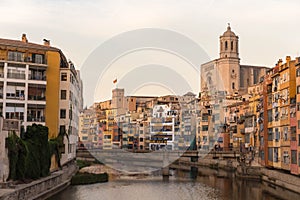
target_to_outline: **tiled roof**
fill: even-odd
[[[26,42],[28,43],[19,40],[15,40],[7,39],[0,38],[0,45],[10,46],[17,47],[27,48],[34,49],[44,50],[59,51],[59,49],[54,47],[51,47],[43,45],[32,43]]]

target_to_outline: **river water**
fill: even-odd
[[[168,181],[163,181],[161,176],[142,177],[123,177],[111,180],[106,183],[76,186],[71,186],[49,199],[54,200],[93,200],[97,199],[106,200],[170,200],[211,200],[216,199],[233,200],[259,200],[263,199],[267,200],[284,199],[300,199],[300,195],[277,187],[256,181],[252,181],[242,180],[234,178],[232,174],[228,172],[216,171],[209,169],[202,169],[196,177],[192,178],[190,172],[176,171],[174,176],[170,177]]]

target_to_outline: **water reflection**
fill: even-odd
[[[263,199],[267,200],[280,199],[300,199],[300,195],[263,183],[255,181],[243,180],[234,179],[232,173],[224,171],[218,171],[204,168],[199,170],[198,176],[191,180],[191,172],[177,171],[174,174],[167,182],[162,181],[162,177],[158,176],[150,177],[139,179],[135,177],[129,177],[112,180],[108,183],[79,186],[72,186],[50,199],[56,200],[73,199],[77,200],[102,199],[114,199],[131,200],[140,199],[145,200],[180,199],[199,199],[210,200],[214,199],[235,200],[259,200]]]

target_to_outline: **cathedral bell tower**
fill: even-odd
[[[231,31],[231,28],[229,22],[228,25],[227,29],[220,38],[220,58],[239,58],[238,47],[238,36],[236,36],[234,32]]]

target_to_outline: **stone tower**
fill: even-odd
[[[111,108],[114,109],[120,109],[124,107],[124,89],[122,89],[116,88],[112,90],[112,101]]]
[[[238,36],[236,36],[234,32],[231,31],[230,23],[229,25],[228,23],[227,31],[224,32],[222,36],[220,36],[220,58],[239,58],[238,47]]]
[[[227,29],[220,37],[220,57],[218,60],[218,70],[223,82],[224,87],[225,91],[229,94],[233,94],[239,91],[240,87],[240,62],[238,48],[238,38],[232,30],[229,23]]]

